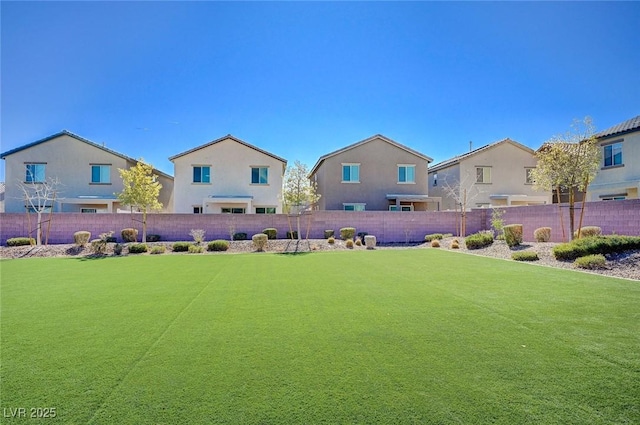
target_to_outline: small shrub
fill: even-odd
[[[440,243],[438,239],[435,239],[431,241],[431,247],[435,248],[439,248],[440,247]]]
[[[197,245],[204,242],[205,234],[205,230],[201,229],[191,229],[189,234],[193,239],[194,243]]]
[[[551,237],[551,227],[542,227],[534,230],[534,237],[537,242],[549,242],[549,241]]]
[[[340,236],[342,240],[353,239],[356,234],[356,229],[352,227],[346,227],[340,229]]]
[[[162,254],[166,252],[166,247],[163,245],[156,245],[151,248],[150,254],[155,254],[153,255]]]
[[[362,244],[361,239],[356,239],[355,244],[357,246],[362,246]]]
[[[204,248],[203,246],[191,244],[188,248],[188,251],[186,251],[190,254],[195,254],[202,253],[204,252]]]
[[[512,259],[516,261],[536,261],[540,260],[536,252],[530,251],[518,251],[520,252],[516,252],[512,253]]]
[[[333,236],[334,236],[334,230],[325,230],[324,233],[324,238],[327,239]]]
[[[235,241],[238,241],[247,240],[247,233],[241,232],[237,232],[233,234],[233,238],[231,238]]]
[[[131,228],[126,228],[121,230],[121,237],[124,242],[136,242],[138,233],[137,229]]]
[[[332,236],[330,236],[327,241],[330,244],[334,244],[335,242],[335,238]]]
[[[479,232],[466,237],[465,242],[466,247],[470,250],[483,248],[493,244],[494,239],[493,236],[493,232],[489,231],[490,232]]]
[[[91,237],[91,233],[88,231],[79,231],[74,233],[74,243],[78,246],[85,246],[89,241]]]
[[[606,258],[601,254],[593,254],[577,258],[574,263],[578,268],[589,269],[593,270],[594,269],[601,269],[606,267]]]
[[[352,249],[354,247],[354,243],[352,239],[348,239],[346,242],[346,247],[350,249]]]
[[[161,240],[161,236],[156,234],[150,234],[146,236],[146,242],[157,242]]]
[[[364,237],[365,243],[367,249],[374,249],[376,245],[377,241],[375,236],[372,235],[368,235]]]
[[[503,236],[504,222],[503,216],[505,211],[502,209],[493,208],[492,210],[491,223],[492,227],[495,231],[497,236],[496,239],[502,239],[501,236]]]
[[[459,241],[456,239],[454,239],[451,243],[451,249],[459,249]]]
[[[112,237],[113,232],[111,231],[109,232],[103,233],[99,235],[99,239],[95,239],[91,241],[92,250],[96,254],[105,254],[107,249],[108,239]]]
[[[187,252],[192,244],[193,243],[185,242],[175,242],[172,247],[173,252]]]
[[[227,241],[223,240],[216,240],[208,243],[208,251],[227,251],[229,247],[229,243]]]
[[[263,233],[259,233],[252,236],[252,240],[254,247],[257,251],[264,251],[267,246],[268,236]]]
[[[7,246],[18,246],[35,245],[36,243],[35,239],[33,238],[21,237],[17,237],[15,238],[11,238],[6,241]]]
[[[123,247],[121,244],[117,243],[114,246],[113,251],[115,255],[121,255]]]
[[[289,239],[298,239],[298,232],[296,231],[290,232],[292,231],[287,231],[286,234],[286,238]]]
[[[264,229],[263,229],[262,233],[266,234],[269,240],[273,240],[277,239],[277,229],[275,228],[266,228]]]
[[[448,238],[453,237],[453,234],[451,233],[445,233],[444,235],[443,233],[443,238]]]
[[[517,246],[521,244],[523,240],[523,228],[522,224],[512,224],[503,226],[503,233],[505,237],[505,241],[509,247]]]
[[[439,233],[436,233],[432,234],[426,234],[424,238],[425,242],[431,242],[434,240],[439,240],[443,239],[444,235]]]
[[[146,244],[142,243],[135,243],[137,244],[132,244],[128,246],[128,250],[130,254],[133,254],[144,253],[148,251],[148,247]]]
[[[583,238],[595,236],[601,236],[602,234],[601,228],[597,226],[584,226],[580,229],[575,231],[574,234],[574,238]]]

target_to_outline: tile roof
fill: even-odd
[[[471,151],[454,157],[436,164],[429,168],[429,172],[436,171],[457,164],[463,160],[474,155],[497,146],[501,144],[508,143],[514,145],[532,153],[534,153],[533,149],[519,143],[509,138],[506,138],[499,141],[489,144],[485,145],[481,147]]]
[[[282,162],[286,165],[287,164],[287,160],[273,154],[269,152],[259,148],[229,134],[225,136],[196,147],[175,155],[169,158],[170,161],[180,157],[223,141],[229,139],[248,147],[273,158]]]
[[[602,138],[620,134],[622,133],[626,133],[640,129],[640,115],[623,122],[613,126],[607,129],[597,133],[595,136],[597,138]]]

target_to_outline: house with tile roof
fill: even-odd
[[[88,213],[111,212],[131,212],[130,208],[120,204],[115,195],[123,190],[123,184],[117,169],[127,169],[136,165],[138,161],[66,130],[0,154],[5,163],[5,212],[10,213],[25,212],[28,208],[24,200],[20,184],[37,184],[50,178],[57,179],[59,186],[55,201],[49,207],[55,212],[77,212]],[[162,185],[159,201],[164,205],[164,212],[172,212],[173,177],[158,170],[153,170]]]
[[[458,191],[466,189],[467,208],[474,208],[531,205],[535,205],[551,203],[551,193],[535,191],[530,172],[536,167],[537,161],[533,150],[511,139],[506,138],[436,164],[429,168],[429,190],[431,195],[442,197],[442,209],[453,210],[459,202],[451,193],[451,189],[457,190],[459,200],[465,196]]]
[[[317,185],[317,191],[321,196],[316,207],[321,210],[370,211],[415,211],[438,210],[440,199],[429,196],[427,184],[427,167],[433,159],[382,135],[378,134],[327,154],[319,158],[309,174],[310,180]]]
[[[601,160],[600,169],[596,176],[589,186],[587,193],[587,200],[591,201],[608,200],[638,199],[640,190],[640,115],[608,128],[596,134],[601,153]]]
[[[203,213],[274,214],[283,212],[281,194],[287,161],[282,158],[231,135],[227,135],[168,158],[174,165],[175,186],[173,210],[177,213]]]

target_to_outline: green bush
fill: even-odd
[[[227,241],[223,240],[215,240],[208,243],[208,251],[227,251],[229,247],[229,243]]]
[[[204,247],[202,246],[191,244],[188,248],[188,253],[191,254],[203,253],[204,251]]]
[[[154,255],[158,254],[162,254],[166,252],[166,247],[163,245],[156,245],[151,248],[150,254],[154,254]]]
[[[577,267],[585,269],[600,269],[606,267],[606,258],[601,254],[593,254],[577,258],[574,263]]]
[[[173,252],[186,252],[190,249],[188,248],[193,245],[192,243],[188,242],[175,242],[172,247]]]
[[[594,254],[603,254],[617,253],[629,250],[640,249],[640,236],[631,236],[609,235],[607,236],[599,236],[577,239],[570,242],[557,245],[552,250],[554,257],[558,260],[570,261],[583,256]]]
[[[74,243],[79,246],[85,246],[89,241],[91,237],[91,233],[88,231],[79,231],[74,233]]]
[[[324,233],[324,238],[327,239],[333,236],[334,236],[334,230],[325,230]]]
[[[534,237],[537,242],[549,242],[549,241],[551,237],[551,227],[542,227],[534,230]]]
[[[346,227],[340,229],[340,236],[342,240],[352,239],[355,237],[356,233],[356,229],[353,227]]]
[[[466,237],[465,242],[466,247],[471,250],[483,248],[492,244],[494,240],[493,236],[493,232],[487,231],[479,232]]]
[[[35,239],[33,238],[21,237],[17,237],[15,238],[11,238],[6,241],[7,246],[13,247],[16,246],[35,245],[36,243]]]
[[[516,252],[512,253],[512,259],[518,261],[538,261],[539,259],[538,255],[536,252],[530,251],[518,251],[520,252]]]
[[[505,239],[505,241],[509,247],[519,246],[523,241],[523,224],[511,224],[503,226],[503,232]]]
[[[289,239],[298,239],[298,232],[296,231],[290,232],[292,231],[287,231],[286,234],[286,238]]]
[[[262,233],[257,233],[259,234],[254,234],[252,237],[253,244],[256,250],[259,251],[264,251],[267,246],[268,237],[266,234]]]
[[[137,229],[131,228],[126,228],[121,230],[121,236],[123,241],[126,242],[136,242],[138,233]]]
[[[277,229],[275,228],[266,228],[261,232],[265,234],[266,234],[269,240],[273,240],[277,239]]]
[[[602,234],[601,228],[597,226],[584,226],[580,229],[575,231],[574,234],[574,238],[583,238],[595,236],[601,236]],[[580,236],[577,235],[580,234]]]
[[[444,235],[439,233],[436,233],[432,234],[426,234],[424,238],[425,242],[430,242],[434,240],[439,240],[443,239]]]
[[[132,244],[128,246],[128,250],[130,254],[133,254],[144,253],[148,251],[148,247],[146,244],[142,243],[135,243],[137,244]]]
[[[161,240],[161,236],[156,234],[150,234],[146,236],[146,241],[149,242],[157,242]]]
[[[247,233],[242,232],[238,232],[233,234],[233,238],[231,238],[235,241],[238,241],[247,240]]]

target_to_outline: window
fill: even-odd
[[[365,205],[367,204],[361,203],[344,203],[343,206],[343,210],[346,211],[365,211]]]
[[[210,183],[210,166],[194,166],[193,169],[193,183]]]
[[[97,209],[95,208],[81,208],[81,213],[97,213]]]
[[[27,163],[26,166],[26,172],[25,183],[41,183],[45,181],[45,163]]]
[[[437,185],[438,177],[437,173],[434,173],[433,178],[433,186],[436,187]]]
[[[342,183],[359,183],[359,172],[360,164],[342,164]]]
[[[400,211],[413,211],[413,206],[411,205],[401,205],[400,207]],[[390,205],[389,207],[389,211],[398,211],[398,207],[395,205]]]
[[[196,214],[201,214],[203,213],[203,209],[202,206],[193,206],[193,213]]]
[[[274,207],[256,207],[255,212],[257,214],[275,214],[276,212],[276,208]]]
[[[534,184],[532,173],[534,169],[535,168],[525,168],[525,184],[531,185]]]
[[[603,147],[604,151],[604,167],[610,167],[614,166],[623,165],[622,150],[622,142],[617,142],[619,143],[614,143],[607,145]]]
[[[110,171],[111,165],[95,165],[91,164],[91,184],[110,184]]]
[[[40,208],[37,208],[29,205],[24,207],[26,208],[28,213],[37,213],[38,211],[38,209],[40,209],[40,212],[45,213],[51,213],[52,211],[52,207],[51,205],[47,205],[43,206]]]
[[[484,183],[486,184],[491,183],[491,167],[476,167],[476,183]]]
[[[620,200],[624,200],[627,198],[624,196],[614,196],[612,197],[603,197],[602,200],[605,201],[613,201]]]
[[[268,184],[268,167],[251,167],[251,184]]]
[[[221,211],[222,213],[229,214],[244,214],[245,212],[245,208],[222,208]]]
[[[415,183],[415,165],[398,165],[398,183]]]

